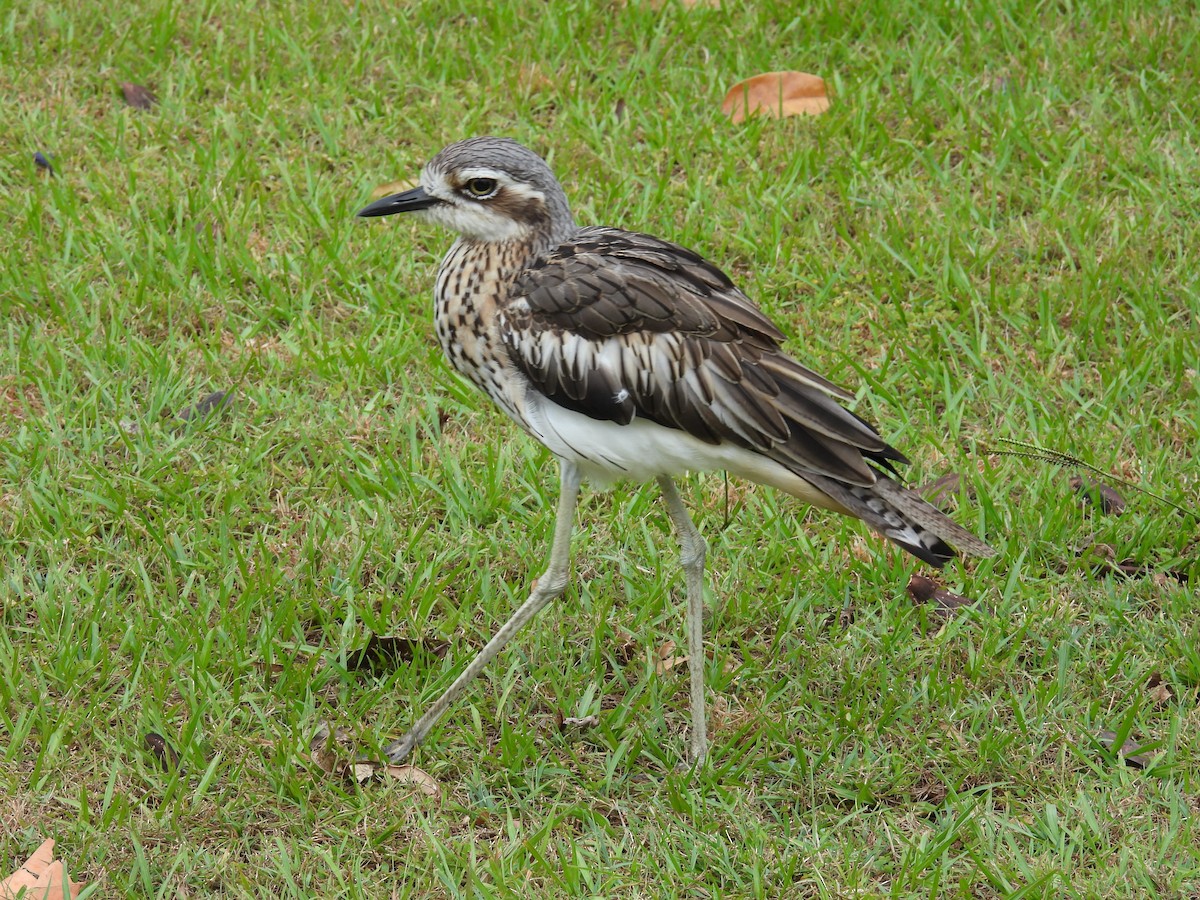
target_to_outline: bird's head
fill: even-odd
[[[450,228],[469,239],[482,242],[533,241],[540,237],[564,239],[575,227],[565,194],[547,164],[537,154],[510,138],[478,137],[449,145],[428,162],[421,174],[419,187],[383,198],[358,211],[359,216],[370,217],[412,212],[424,220]]]

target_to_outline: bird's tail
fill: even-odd
[[[939,567],[943,566],[959,553],[980,557],[989,557],[996,554],[995,549],[958,525],[940,511],[911,490],[879,472],[876,482],[868,486],[849,485],[825,476],[806,473],[804,477],[828,495],[850,514],[861,519],[872,528],[921,560]]]

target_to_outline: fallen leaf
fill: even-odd
[[[777,118],[798,115],[817,115],[829,109],[830,105],[824,80],[816,75],[793,71],[781,71],[760,74],[737,83],[726,93],[721,110],[735,125],[758,113]]]
[[[1107,750],[1115,754],[1129,766],[1140,770],[1145,769],[1150,765],[1150,760],[1145,754],[1139,753],[1143,745],[1136,743],[1131,739],[1126,739],[1119,747],[1115,746],[1117,739],[1116,733],[1109,730],[1102,730],[1096,736],[1096,740]]]
[[[85,884],[71,881],[61,860],[54,860],[54,840],[48,838],[38,848],[18,869],[0,883],[0,900],[14,900],[19,897],[25,900],[58,900],[65,897],[76,898]]]
[[[177,418],[186,421],[202,418],[219,409],[229,405],[232,401],[232,391],[228,392],[217,390],[205,396],[195,404],[186,408],[178,413]]]
[[[628,632],[618,629],[613,633],[613,657],[619,665],[626,665],[632,661],[637,654],[638,644]]]
[[[150,732],[145,735],[143,743],[146,748],[155,758],[160,768],[166,771],[179,771],[180,755],[166,740],[161,734]]]
[[[1070,487],[1082,496],[1083,500],[1099,509],[1104,515],[1121,515],[1126,509],[1126,501],[1115,489],[1103,482],[1086,479],[1078,475],[1070,476],[1069,483]]]
[[[406,179],[381,185],[372,190],[370,196],[372,200],[376,200],[412,189],[418,186],[418,182],[410,179]]]
[[[376,635],[372,634],[366,646],[350,656],[347,662],[347,670],[353,672],[368,671],[375,675],[384,674],[413,661],[418,650],[440,658],[444,657],[449,647],[449,643],[445,641],[434,641],[418,642],[407,638]]]
[[[438,796],[441,791],[439,782],[427,773],[413,765],[396,765],[388,764],[379,766],[379,770],[386,776],[402,783],[414,785],[423,793],[430,796]]]
[[[929,612],[936,617],[943,619],[948,619],[958,610],[973,605],[974,601],[952,592],[939,585],[933,580],[924,576],[913,574],[906,589],[916,603],[927,603],[932,600],[934,605]]]
[[[672,640],[668,640],[661,645],[656,652],[654,660],[655,671],[656,675],[663,675],[677,666],[687,662],[690,657],[673,655],[677,644]]]
[[[1170,689],[1163,679],[1160,673],[1154,672],[1150,677],[1147,683],[1146,688],[1147,696],[1153,703],[1161,705],[1167,703],[1172,699],[1173,695]]]
[[[599,726],[599,718],[596,714],[580,717],[563,717],[559,712],[556,718],[556,722],[560,731],[564,731],[568,728],[589,728]]]
[[[149,110],[157,101],[155,94],[146,87],[130,82],[124,82],[119,86],[125,101],[129,106],[141,110]]]
[[[341,757],[349,755],[351,733],[347,727],[331,728],[328,722],[322,721],[318,726],[309,742],[311,758],[321,770],[327,774],[335,774],[345,769],[345,764],[341,762]]]

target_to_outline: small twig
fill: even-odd
[[[1081,468],[1110,483],[1115,482],[1152,498],[1182,513],[1200,521],[1200,513],[1182,506],[1141,486],[1106,472],[1076,457],[1061,451],[1046,448],[1027,442],[1005,438],[998,438],[999,442],[1022,448],[1018,450],[1004,450],[984,445],[985,451],[996,455],[1031,459],[1071,468]]]

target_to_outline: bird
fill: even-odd
[[[449,364],[558,459],[560,488],[549,558],[529,595],[447,689],[384,754],[393,764],[404,761],[472,680],[527,622],[567,588],[570,571],[570,538],[582,482],[604,489],[617,481],[657,482],[678,538],[685,583],[691,719],[688,747],[689,765],[701,766],[708,753],[704,682],[703,618],[706,545],[674,483],[684,472],[723,471],[783,491],[808,504],[856,518],[924,562],[941,567],[959,552],[985,558],[996,551],[901,483],[896,466],[909,462],[874,426],[842,404],[855,397],[784,351],[785,335],[715,264],[677,243],[640,232],[577,224],[562,186],[542,156],[509,137],[480,136],[449,144],[425,164],[416,187],[382,197],[356,213],[365,218],[407,214],[458,234],[438,269],[434,291],[434,329]]]

